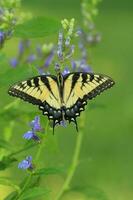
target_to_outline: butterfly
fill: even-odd
[[[80,72],[76,72],[63,75],[58,72],[57,76],[51,75],[44,75],[36,76],[15,84],[9,88],[8,93],[13,96],[23,99],[23,100],[38,106],[41,111],[42,111],[43,115],[47,115],[48,119],[53,121],[53,132],[55,125],[60,124],[64,120],[68,120],[70,124],[70,122],[74,122],[76,126],[78,132],[78,127],[76,119],[85,108],[87,101],[92,99],[98,95],[105,90],[113,86],[115,82],[109,77],[105,75],[99,74]]]

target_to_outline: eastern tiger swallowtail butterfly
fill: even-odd
[[[78,130],[77,122],[76,117],[80,116],[80,112],[84,110],[87,103],[87,100],[91,100],[105,90],[113,86],[115,82],[111,78],[105,75],[89,73],[75,72],[64,75],[60,73],[56,76],[52,75],[42,75],[30,78],[30,79],[20,82],[10,87],[8,93],[13,96],[20,98],[33,104],[38,105],[40,110],[42,110],[43,114],[48,116],[49,120],[53,120],[53,128],[63,120],[68,120],[70,124],[70,122],[74,122],[76,125],[77,132]]]

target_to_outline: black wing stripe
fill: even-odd
[[[114,81],[113,81],[110,79],[107,80],[100,85],[98,86],[87,95],[86,94],[85,99],[91,99],[95,97],[105,90],[110,88],[114,85]]]
[[[70,92],[68,97],[67,100],[70,98],[72,91],[74,88],[78,79],[79,79],[80,75],[79,73],[75,73],[74,75],[73,73],[72,79],[72,83]]]
[[[58,100],[54,94],[50,85],[49,80],[47,77],[42,76],[41,79],[41,80],[45,85],[48,89],[50,91],[48,92],[52,92],[51,93],[54,97],[57,101]]]
[[[32,86],[31,80],[27,80],[27,84],[29,87],[33,87]]]
[[[76,83],[80,76],[80,74],[73,74],[72,79],[72,80],[71,90],[70,95]]]
[[[86,82],[87,84],[88,77],[87,73],[83,73],[85,74],[82,74],[82,83],[81,90],[85,84]]]
[[[9,95],[21,98],[22,99],[25,101],[26,101],[33,104],[34,105],[38,104],[36,105],[42,105],[43,104],[41,100],[35,98],[25,93],[14,88],[10,88],[8,92]]]
[[[39,78],[37,77],[36,76],[33,80],[35,87],[39,87]]]

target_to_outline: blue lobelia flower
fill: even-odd
[[[32,120],[30,124],[31,130],[27,131],[23,136],[23,138],[28,140],[32,139],[38,142],[40,142],[40,138],[38,137],[36,133],[37,131],[41,131],[42,129],[41,125],[40,124],[40,120],[39,116],[37,116],[33,119],[35,120]]]
[[[0,32],[0,45],[2,48],[5,38],[5,33],[1,31]]]
[[[68,67],[66,67],[62,73],[64,75],[68,74],[69,72],[70,74],[70,71]]]
[[[51,51],[44,64],[44,67],[49,67],[49,66],[51,63],[53,59],[54,55],[54,51]]]
[[[86,59],[81,58],[83,59],[79,60],[75,60],[74,62],[74,59],[71,63],[71,66],[73,71],[84,72],[92,73],[93,72],[91,67],[89,67],[91,66],[87,64]]]
[[[64,120],[60,121],[60,126],[62,126],[66,128],[67,126],[66,122],[67,121]]]
[[[20,41],[18,45],[19,53],[20,54],[22,54],[24,51],[24,45],[22,41]]]
[[[60,122],[55,125],[57,126],[61,126],[65,128],[67,127],[67,124],[65,120],[64,120],[60,121]]]
[[[18,164],[18,168],[25,170],[28,169],[32,170],[33,169],[32,160],[32,156],[27,156],[25,160],[23,160]]]
[[[18,64],[18,60],[16,58],[12,58],[10,61],[10,65],[15,68]]]
[[[33,131],[41,131],[42,129],[41,125],[40,124],[40,118],[41,117],[37,116],[33,119],[35,120],[31,120],[33,121],[30,123],[31,128],[32,126]]]
[[[23,135],[23,138],[28,140],[32,139],[38,142],[40,142],[40,139],[33,130],[31,130],[27,132]]]
[[[27,132],[23,135],[23,139],[24,138],[28,140],[32,139],[34,135],[34,132],[32,130]]]
[[[34,62],[37,58],[35,54],[32,54],[28,56],[27,61],[29,63],[30,63]]]

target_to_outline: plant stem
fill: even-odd
[[[10,154],[9,153],[10,157],[13,156],[14,156],[27,150],[36,146],[38,145],[36,144],[30,144],[30,145],[19,150]]]
[[[79,157],[82,144],[83,136],[83,131],[80,131],[77,136],[76,144],[73,157],[72,159],[72,163],[70,168],[68,172],[68,174],[61,189],[57,195],[55,199],[56,200],[60,200],[60,199],[64,193],[65,192],[69,189],[70,184],[75,172],[79,161]],[[84,127],[84,120],[81,120],[81,125],[80,129],[83,125]]]
[[[18,200],[25,190],[29,184],[31,180],[34,173],[31,172],[30,174],[25,181],[25,183],[19,194],[18,194],[14,200]],[[37,150],[35,161],[37,163],[39,159],[41,152],[42,149],[44,145],[43,139],[46,137],[43,136],[41,143],[39,145],[38,152]],[[45,131],[47,132],[49,123],[49,120],[46,125]]]
[[[42,149],[44,146],[45,142],[43,141],[45,137],[43,135],[43,138],[40,144],[36,155],[35,162],[37,163],[39,158],[42,151]],[[46,125],[45,130],[46,133],[44,134],[47,134],[49,123],[48,119]]]
[[[29,183],[32,177],[32,172],[26,179],[25,183],[21,190],[18,194],[14,200],[18,200],[25,190]]]

